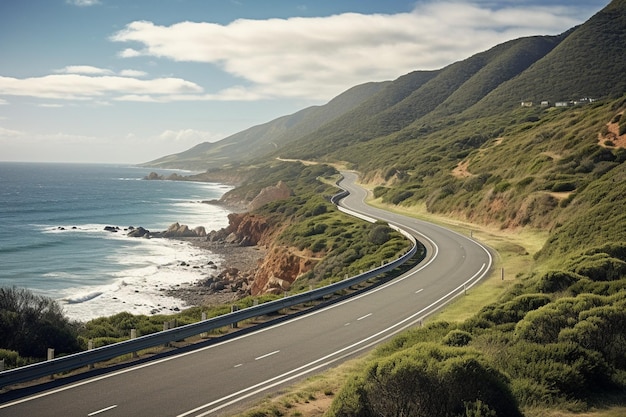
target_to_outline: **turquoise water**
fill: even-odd
[[[135,227],[141,226],[150,230],[165,230],[171,223],[178,222],[192,227],[204,226],[207,231],[227,226],[227,212],[219,207],[201,202],[218,198],[230,188],[219,184],[141,180],[152,170],[126,166],[104,165],[13,163],[1,162],[0,166],[0,286],[15,286],[28,288],[37,293],[55,298],[62,304],[68,316],[83,320],[124,311],[146,314],[184,307],[181,302],[164,296],[163,289],[200,279],[204,273],[202,268],[180,267],[181,261],[202,266],[211,260],[220,261],[215,255],[175,240],[129,238],[123,231],[112,233],[104,230],[104,226]],[[161,175],[172,171],[156,170]]]

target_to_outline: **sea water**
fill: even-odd
[[[112,165],[21,163],[0,162],[0,286],[29,288],[34,293],[57,299],[69,318],[84,321],[125,311],[135,314],[170,313],[186,307],[182,301],[166,295],[168,289],[195,282],[208,273],[210,261],[219,263],[219,256],[179,240],[156,238],[149,239],[128,237],[125,228],[141,226],[151,231],[163,231],[175,221],[193,228],[203,225],[207,231],[220,229],[228,224],[227,211],[219,206],[203,203],[207,200],[219,199],[230,187],[221,184],[171,181],[150,181],[142,179],[152,171],[169,176],[171,171]],[[118,232],[105,231],[106,226],[120,227]]]

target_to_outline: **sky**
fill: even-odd
[[[607,0],[199,0],[1,0],[0,5],[0,161],[67,162],[137,164],[188,149],[201,142],[220,140],[230,135],[313,105],[322,105],[349,88],[366,82],[392,80],[411,71],[439,69],[511,39],[527,36],[557,34],[584,22],[611,1]]]

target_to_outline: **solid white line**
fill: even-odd
[[[257,360],[263,359],[270,356],[271,356],[280,352],[280,350],[276,350],[276,351],[271,352],[264,355],[260,356],[254,359]]]
[[[483,264],[479,271],[462,285],[425,308],[405,319],[378,333],[340,350],[283,374],[201,406],[180,415],[186,416],[207,408],[246,392],[249,394],[233,399],[227,404],[223,404],[201,415],[206,415],[213,411],[237,402],[254,394],[318,369],[376,344],[416,324],[422,319],[420,315],[469,283],[468,289],[480,281],[481,277],[487,273],[492,263],[491,253],[482,245],[476,241],[472,242],[483,249],[487,254],[489,261],[488,265]],[[91,383],[148,367],[189,355],[195,354],[241,339],[285,325],[342,305],[370,295],[407,279],[429,266],[437,257],[439,253],[439,248],[434,241],[424,234],[411,227],[408,227],[404,230],[410,230],[430,243],[434,249],[434,254],[427,262],[403,277],[389,282],[372,290],[313,312],[285,322],[214,344],[206,347],[150,362],[104,375],[26,398],[0,405],[0,409]],[[390,330],[394,330],[378,340],[371,340]],[[320,363],[338,354],[342,356]],[[354,350],[348,350],[364,343],[367,343]],[[305,368],[317,364],[314,368],[308,370]],[[459,233],[452,231],[452,233],[467,238]],[[271,382],[271,386],[263,386]]]
[[[93,412],[88,414],[87,416],[92,416],[108,411],[117,407],[117,405],[113,405],[108,407],[107,407],[100,410],[96,411]]]
[[[372,313],[368,313],[370,314],[367,314],[357,319],[357,321],[359,321],[368,317],[372,315]]]
[[[209,407],[215,407],[196,416],[201,417],[206,416],[249,397],[329,365],[335,362],[379,343],[383,340],[387,339],[411,327],[421,320],[420,316],[450,296],[458,292],[458,287],[432,303],[426,307],[406,318],[378,332],[350,345],[329,354],[323,357],[281,374],[234,393],[195,408],[179,415],[176,417],[184,417],[198,412]],[[483,275],[489,271],[485,268],[486,264],[483,263],[480,269],[467,282]]]

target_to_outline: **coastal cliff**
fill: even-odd
[[[211,231],[207,236],[207,240],[217,245],[226,245],[243,247],[252,246],[262,249],[265,254],[253,268],[247,271],[240,271],[236,279],[242,278],[246,280],[246,287],[250,295],[273,294],[278,294],[289,290],[294,281],[300,276],[313,268],[316,262],[315,254],[309,251],[301,251],[296,248],[280,245],[276,239],[282,229],[282,225],[273,223],[269,218],[258,214],[250,213],[232,213],[228,215],[229,226],[218,231]]]

